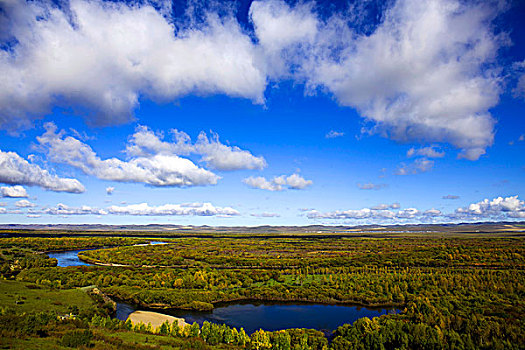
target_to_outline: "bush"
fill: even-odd
[[[90,330],[74,330],[66,333],[61,339],[61,345],[68,347],[73,347],[87,346],[90,344],[93,334]]]

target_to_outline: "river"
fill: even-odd
[[[79,252],[88,250],[97,249],[102,249],[100,248],[93,248],[91,249],[86,249],[67,251],[57,252],[53,252],[47,253],[48,257],[57,259],[57,266],[61,267],[76,266],[92,266],[94,265],[83,261],[79,259],[78,254]],[[170,242],[151,241],[149,244],[153,245],[158,244],[167,244]],[[136,244],[139,245],[144,245],[142,244]]]
[[[149,310],[184,318],[189,323],[198,322],[201,326],[204,321],[226,324],[231,327],[242,328],[249,334],[261,328],[268,331],[293,328],[310,328],[320,330],[328,335],[339,326],[346,323],[351,323],[360,318],[366,317],[370,318],[401,311],[390,308],[369,308],[346,305],[335,305],[308,303],[258,302],[241,302],[220,304],[210,312],[203,312],[173,309],[155,310]],[[75,250],[63,252],[48,253],[49,256],[58,260],[59,267],[73,266],[92,265],[81,261],[77,253],[84,250]],[[126,320],[129,315],[138,308],[125,303],[117,303],[116,318]],[[151,242],[151,244],[166,243],[164,242]]]

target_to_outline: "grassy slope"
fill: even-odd
[[[81,310],[95,305],[92,299],[84,292],[78,289],[55,290],[42,287],[42,289],[32,289],[28,288],[29,283],[6,280],[0,280],[0,304],[4,307],[8,307],[19,313],[25,312],[30,313],[37,311],[41,312],[46,311],[54,311],[60,314],[68,313],[68,306],[76,306]],[[23,303],[16,304],[16,300],[21,300]]]

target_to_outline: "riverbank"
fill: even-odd
[[[183,318],[179,318],[172,316],[155,312],[147,311],[142,311],[138,310],[140,311],[135,311],[128,316],[128,319],[134,324],[144,323],[146,326],[149,322],[154,329],[160,327],[163,323],[167,321],[171,324],[177,321],[178,326],[182,328],[188,325]]]

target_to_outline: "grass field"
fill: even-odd
[[[0,280],[0,305],[13,309],[18,313],[26,312],[31,313],[36,311],[43,312],[47,311],[62,314],[69,313],[72,306],[76,306],[80,309],[84,309],[95,306],[93,300],[84,292],[79,289],[67,289],[57,290],[39,286],[38,289],[34,289],[34,284],[16,281],[4,280]]]

